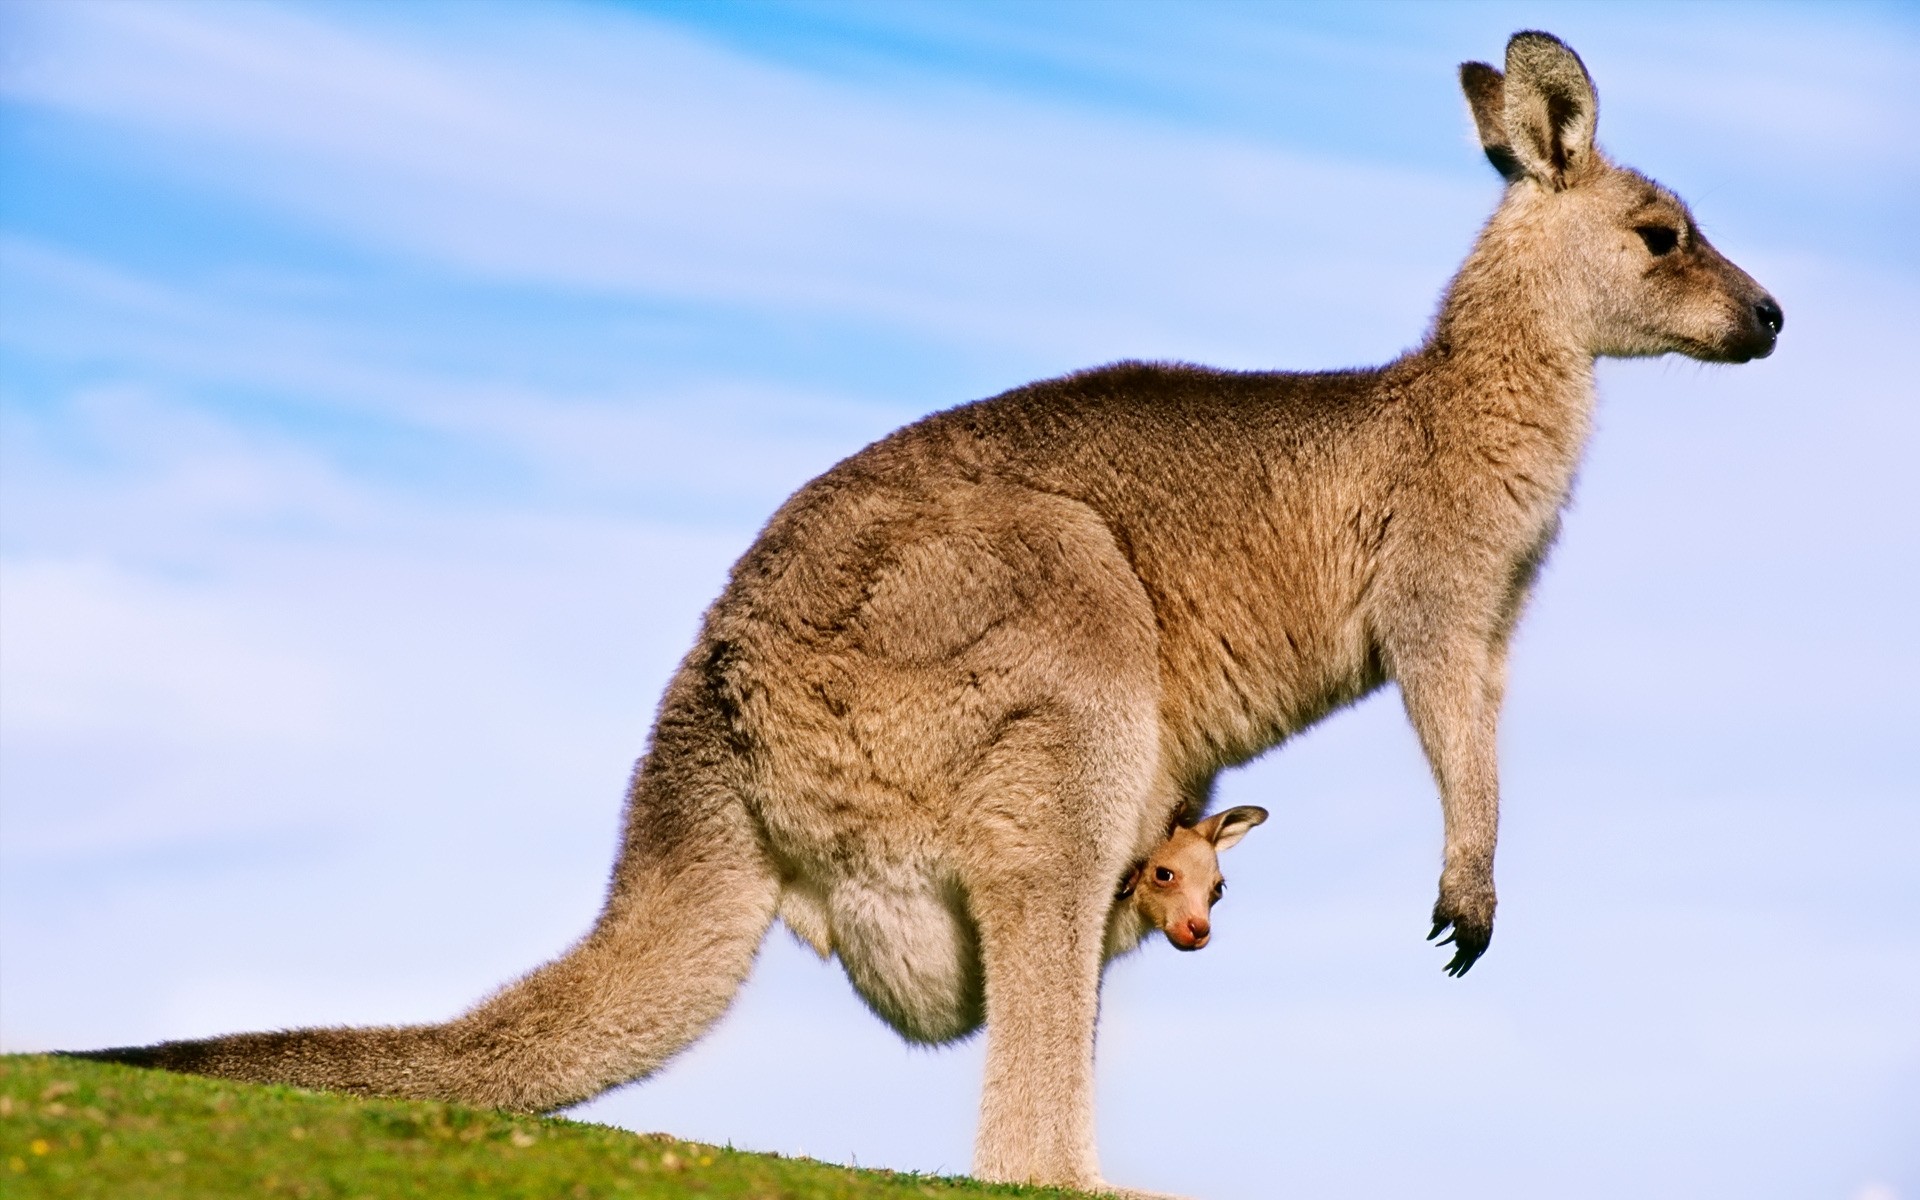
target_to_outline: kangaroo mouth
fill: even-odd
[[[1757,326],[1721,343],[1709,343],[1688,339],[1678,339],[1672,350],[1695,360],[1712,363],[1741,364],[1770,356],[1776,348],[1778,339],[1773,330]]]
[[[1737,345],[1727,360],[1738,364],[1768,357],[1774,352],[1778,342],[1778,335],[1775,330],[1763,325],[1756,325],[1755,329],[1747,334]]]

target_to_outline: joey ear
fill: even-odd
[[[1500,71],[1485,63],[1468,61],[1460,66],[1460,83],[1469,105],[1483,150],[1496,170],[1511,183],[1526,174],[1514,155],[1505,128],[1504,77]]]
[[[1502,124],[1512,153],[1523,173],[1558,191],[1570,185],[1595,154],[1593,139],[1597,116],[1597,95],[1585,67],[1575,52],[1552,35],[1535,31],[1515,33],[1507,47]]]
[[[1239,806],[1222,811],[1195,825],[1195,830],[1210,841],[1216,850],[1224,850],[1238,843],[1251,829],[1267,820],[1269,811],[1256,806]]]

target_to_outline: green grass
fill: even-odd
[[[525,1198],[711,1198],[717,1200],[904,1200],[921,1197],[1076,1197],[1079,1193],[976,1183],[970,1180],[851,1169],[804,1159],[748,1153],[566,1120],[526,1117],[441,1103],[381,1100],[237,1083],[43,1056],[0,1056],[0,1196],[14,1197],[285,1197],[297,1200],[448,1197]]]

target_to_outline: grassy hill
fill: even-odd
[[[448,1104],[365,1099],[279,1087],[256,1086],[41,1056],[0,1057],[0,1193],[10,1198],[284,1197],[299,1200],[471,1197],[561,1200],[565,1198],[799,1200],[902,1200],[924,1197],[1077,1197],[1080,1193],[982,1184],[969,1180],[850,1169],[809,1160],[747,1153],[573,1121],[518,1116]]]

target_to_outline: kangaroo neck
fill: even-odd
[[[1563,273],[1557,263],[1514,260],[1491,251],[1485,238],[1450,285],[1430,335],[1407,359],[1433,400],[1430,410],[1438,434],[1459,434],[1474,442],[1479,428],[1491,423],[1527,430],[1564,464],[1569,478],[1590,432],[1594,393],[1594,354],[1582,344],[1573,314],[1567,311]]]

